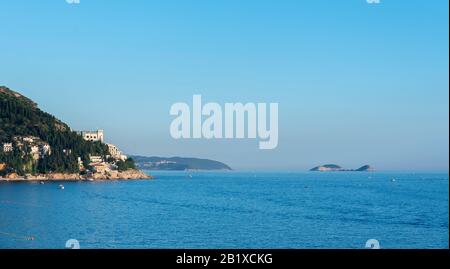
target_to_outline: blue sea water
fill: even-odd
[[[0,248],[64,248],[67,240],[76,238],[80,243],[81,248],[357,248],[364,248],[367,239],[378,239],[382,248],[449,248],[449,173],[353,173],[285,172],[281,173],[241,172],[152,172],[156,180],[143,181],[64,182],[65,190],[58,189],[59,183],[0,183]]]

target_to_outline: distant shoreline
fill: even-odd
[[[213,160],[189,157],[155,157],[157,156],[150,157],[135,155],[129,155],[135,162],[138,168],[142,169],[158,171],[209,171],[232,170],[232,168],[225,163]]]

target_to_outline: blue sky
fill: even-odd
[[[65,0],[15,1],[0,0],[2,19],[0,26],[0,84],[16,90],[38,102],[42,108],[66,122],[75,129],[104,128],[107,141],[113,142],[129,154],[206,157],[223,161],[238,169],[278,169],[299,170],[325,163],[336,163],[352,168],[368,163],[382,170],[448,170],[449,129],[448,76],[448,0],[381,0],[381,4],[367,4],[366,0],[254,1],[156,1],[139,0],[129,1],[83,0],[77,5],[68,5]],[[260,151],[255,140],[173,140],[169,134],[170,106],[179,101],[191,103],[193,94],[202,94],[205,102],[279,102],[279,146],[276,150]]]

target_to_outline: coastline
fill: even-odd
[[[113,171],[101,173],[95,173],[91,175],[81,175],[77,173],[52,173],[46,174],[32,175],[20,176],[14,173],[4,177],[0,177],[0,182],[22,182],[45,181],[93,181],[116,180],[150,180],[155,178],[147,174],[142,171],[134,169],[130,169],[122,172],[117,171]]]

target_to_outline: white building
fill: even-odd
[[[4,143],[3,146],[3,152],[11,152],[13,151],[13,147],[12,143]]]
[[[115,145],[108,143],[107,145],[109,150],[110,156],[117,160],[121,160],[125,161],[127,158],[127,156],[122,153]]]
[[[81,131],[77,133],[82,136],[84,140],[88,141],[92,141],[94,142],[98,141],[103,142],[104,140],[104,131],[102,130],[99,130],[95,131]]]
[[[49,144],[40,144],[39,147],[39,151],[41,156],[50,155],[51,155],[51,148]]]
[[[83,170],[84,169],[84,165],[82,160],[81,157],[77,157],[78,165],[80,170]]]
[[[111,156],[112,157],[116,159],[119,159],[122,154],[120,150],[115,145],[108,143],[107,144],[109,151],[109,152]]]
[[[35,145],[34,145],[29,149],[31,149],[30,152],[32,156],[32,157],[34,160],[38,160],[40,155],[39,147]]]
[[[93,163],[102,163],[104,161],[102,157],[103,156],[90,156],[90,162]]]
[[[22,140],[23,142],[32,143],[37,140],[39,140],[39,138],[31,136],[27,136],[29,137],[23,137]]]

